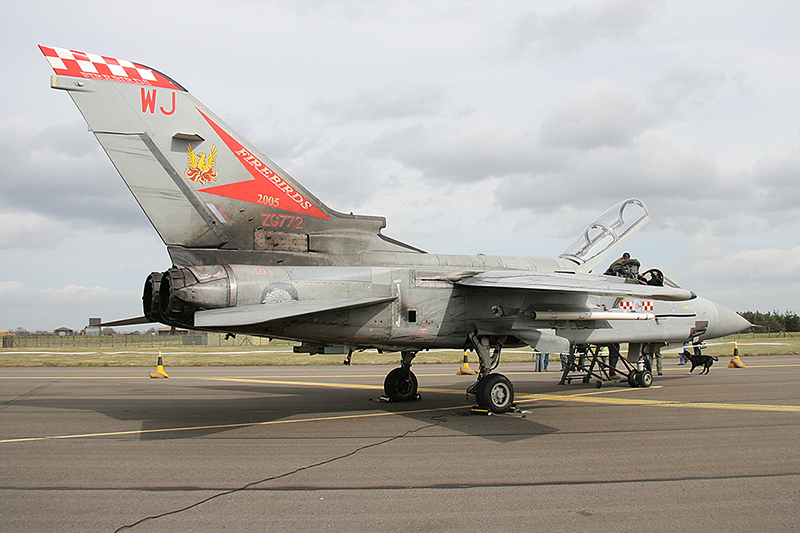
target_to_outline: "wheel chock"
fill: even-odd
[[[476,415],[491,416],[493,415],[498,416],[498,414],[493,412],[487,408],[477,405],[476,405],[471,408],[471,413]],[[522,418],[525,418],[526,411],[519,409],[516,404],[512,404],[507,412],[499,414],[501,415],[514,414],[522,414]]]
[[[370,397],[370,401],[377,401],[383,403],[391,403],[395,402],[390,397],[383,395],[376,400],[371,398]],[[410,401],[417,401],[421,400],[421,396],[420,394],[416,394],[416,396],[412,399],[414,400],[407,400]]]
[[[463,360],[462,365],[457,372],[457,375],[476,375],[477,372],[469,368],[468,356],[467,351],[464,351]]]
[[[149,371],[150,378],[169,378],[169,375],[165,372],[162,358],[161,354],[161,350],[159,350],[159,354],[157,362],[157,366],[156,371]]]
[[[731,361],[728,366],[728,368],[746,368],[745,364],[741,360],[739,354],[738,344],[738,340],[734,339],[734,352],[733,357]]]

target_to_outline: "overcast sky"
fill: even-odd
[[[558,256],[595,216],[620,199],[641,197],[654,220],[625,245],[645,268],[658,267],[682,285],[735,310],[799,311],[800,281],[800,5],[795,1],[729,2],[696,0],[522,1],[240,1],[34,2],[4,4],[0,24],[3,59],[0,119],[0,255],[0,329],[83,328],[91,315],[107,320],[141,315],[141,290],[147,274],[171,266],[165,248],[66,94],[49,88],[50,67],[36,45],[61,47],[130,60],[158,69],[180,83],[329,205],[341,211],[387,216],[385,234],[431,252]]]

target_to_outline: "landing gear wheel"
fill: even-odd
[[[630,387],[635,388],[639,387],[641,382],[640,381],[640,375],[638,371],[631,371],[628,376],[628,382]]]
[[[502,374],[489,374],[481,380],[478,387],[477,394],[478,405],[488,409],[493,413],[504,413],[510,410],[513,403],[514,392],[512,382]]]
[[[391,400],[396,402],[411,401],[417,398],[418,381],[414,373],[407,369],[401,368],[394,368],[386,377],[384,383],[384,390],[386,394]]]
[[[647,387],[651,386],[653,381],[652,372],[645,370],[639,374],[639,386],[646,388]]]

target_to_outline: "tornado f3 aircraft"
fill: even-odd
[[[643,201],[627,198],[598,216],[559,258],[431,254],[383,235],[384,217],[339,213],[326,205],[168,76],[141,64],[67,49],[39,46],[54,70],[50,86],[67,92],[166,245],[173,265],[168,271],[150,273],[143,290],[144,321],[200,330],[258,335],[301,342],[300,351],[316,354],[332,346],[400,352],[401,365],[385,376],[384,391],[394,402],[417,399],[417,380],[410,367],[418,351],[440,348],[474,350],[481,361],[477,381],[468,390],[480,406],[497,413],[508,411],[513,402],[513,384],[496,372],[502,348],[527,346],[546,353],[568,353],[578,343],[605,344],[630,343],[629,360],[647,343],[681,343],[687,340],[715,338],[743,330],[751,324],[736,313],[684,289],[655,269],[635,278],[592,274],[593,269],[650,219]]]

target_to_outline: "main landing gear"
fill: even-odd
[[[477,381],[467,389],[467,395],[470,400],[476,402],[478,407],[493,413],[504,413],[514,408],[514,388],[510,380],[504,375],[490,373],[499,365],[500,353],[506,337],[499,337],[479,336],[473,333],[468,337],[480,360],[480,370]],[[384,390],[387,399],[396,402],[409,401],[419,399],[418,391],[418,381],[411,369],[412,361],[416,355],[417,351],[402,351],[401,367],[391,370],[384,380]]]
[[[477,381],[467,389],[467,397],[471,400],[477,402],[479,408],[485,409],[493,413],[505,413],[513,408],[514,392],[513,385],[507,377],[501,374],[490,373],[499,365],[501,352],[505,337],[499,337],[479,336],[473,332],[469,336],[470,342],[478,355],[480,362],[480,369]]]

